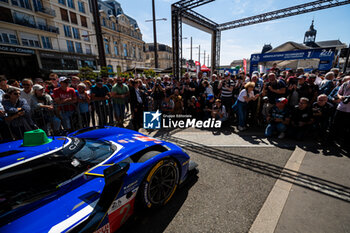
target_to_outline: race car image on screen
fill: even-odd
[[[117,127],[103,126],[83,129],[70,134],[66,137],[49,137],[41,130],[26,132],[23,140],[0,144],[0,233],[15,232],[115,232],[133,214],[135,207],[152,208],[163,206],[171,199],[178,186],[185,181],[190,169],[195,168],[196,164],[191,161],[187,153],[176,145],[150,137],[134,131]]]

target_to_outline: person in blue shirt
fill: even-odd
[[[107,117],[109,114],[107,106],[107,101],[109,100],[110,96],[110,90],[107,85],[104,85],[102,79],[98,78],[97,80],[96,78],[96,83],[91,89],[91,98],[93,102],[93,105],[96,110],[99,120],[99,125],[102,126],[107,124]]]
[[[276,104],[272,107],[267,118],[268,123],[269,121],[267,128],[266,126],[265,135],[267,137],[271,137],[274,133],[278,133],[280,135],[277,137],[281,139],[285,137],[285,133],[289,124],[290,120],[290,114],[286,105],[287,105],[288,101],[286,98],[282,97],[276,100]]]

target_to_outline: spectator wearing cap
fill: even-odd
[[[225,107],[220,99],[216,99],[215,103],[212,108],[211,114],[213,119],[214,117],[217,120],[221,120],[219,121],[224,122],[228,119],[228,115]]]
[[[324,94],[329,95],[334,88],[335,86],[333,82],[335,76],[333,72],[330,72],[326,73],[325,77],[320,84],[320,94]]]
[[[269,100],[271,104],[274,104],[276,100],[277,99],[281,97],[285,97],[286,91],[286,85],[284,81],[276,79],[276,74],[274,73],[269,73],[268,76],[268,81],[269,82],[265,83],[263,90],[263,96],[268,96]]]
[[[221,99],[222,103],[225,107],[227,111],[230,111],[231,107],[233,103],[233,97],[234,83],[231,79],[230,77],[230,73],[226,71],[224,74],[224,79],[220,82],[218,87],[221,91]],[[228,114],[229,116],[229,113]]]
[[[214,96],[216,99],[220,97],[220,91],[218,87],[219,86],[219,82],[218,78],[216,74],[213,74],[211,78],[210,84],[212,87]]]
[[[349,149],[350,141],[350,88],[350,76],[347,76],[342,79],[344,79],[344,83],[340,86],[338,93],[338,97],[340,101],[338,105],[334,116],[333,125],[333,135],[337,134],[338,138],[343,140],[343,144]]]
[[[309,131],[310,130],[313,123],[313,115],[311,110],[309,107],[309,99],[304,97],[303,97],[299,99],[299,104],[297,105],[292,109],[291,120],[290,136],[297,139],[298,140],[303,140],[305,136]]]
[[[255,83],[253,82],[247,82],[249,83],[245,84],[244,88],[240,93],[234,106],[233,107],[234,111],[236,111],[238,116],[238,122],[239,120],[238,129],[240,131],[242,131],[246,129],[246,124],[247,112],[248,102],[256,100],[259,96],[259,94],[254,95],[254,89]]]
[[[21,91],[21,96],[19,97],[26,99],[26,100],[30,107],[31,105],[32,97],[34,93],[32,87],[33,87],[33,83],[31,79],[23,79],[22,81],[22,85],[23,89]]]
[[[113,99],[113,104],[115,116],[117,121],[118,125],[123,126],[124,116],[125,118],[125,112],[126,98],[130,95],[128,85],[124,84],[121,77],[117,77],[117,82],[112,88],[111,95]]]
[[[290,114],[287,107],[288,100],[286,98],[282,97],[276,100],[276,104],[272,107],[268,114],[267,119],[268,124],[265,130],[265,137],[270,137],[274,135],[272,134],[278,133],[278,138],[282,139],[283,138],[285,137],[285,133],[287,129],[288,125],[290,121]]]
[[[53,101],[50,95],[44,92],[44,87],[39,84],[35,84],[34,86],[33,84],[33,90],[34,92],[31,103],[32,116],[38,127],[42,129],[47,133],[52,129],[53,129],[53,133],[54,135],[58,135],[60,130],[61,120],[57,117],[55,116],[54,109]]]
[[[175,86],[174,92],[170,97],[174,103],[174,111],[173,109],[174,114],[182,114],[183,112],[183,107],[184,105],[182,96],[180,94],[180,89],[176,87]]]
[[[77,97],[77,101],[79,110],[80,118],[82,123],[82,127],[84,127],[85,128],[90,126],[90,111],[89,106],[91,99],[90,95],[88,94],[86,89],[87,89],[86,85],[83,83],[79,83],[77,86],[77,92],[76,90]]]
[[[59,105],[59,109],[62,120],[62,124],[65,130],[69,132],[72,130],[71,118],[72,118],[75,108],[74,103],[76,103],[77,99],[76,93],[74,89],[70,87],[69,86],[69,80],[67,77],[63,76],[58,79],[60,80],[59,81],[60,87],[56,88],[53,90],[53,94],[54,102]]]
[[[267,96],[264,96],[262,99],[263,103],[262,106],[262,113],[261,111],[263,118],[263,123],[267,123],[267,117],[269,116],[270,112],[270,111],[274,105],[272,105],[269,101]]]
[[[317,101],[312,104],[312,109],[314,121],[313,125],[316,132],[317,137],[323,141],[324,142],[326,142],[328,133],[328,130],[330,123],[331,116],[333,112],[333,105],[328,102],[328,98],[326,94],[322,94],[317,97]]]
[[[215,100],[215,96],[212,94],[208,94],[207,98],[206,98],[203,110],[204,114],[204,118],[205,120],[211,117],[211,114]]]
[[[27,102],[25,98],[20,98],[20,92],[18,88],[10,87],[7,93],[7,98],[3,98],[2,103],[4,108],[7,115],[6,119],[10,124],[10,128],[16,140],[23,138],[24,132],[32,130],[37,128],[34,123],[31,117],[31,111],[30,107]]]

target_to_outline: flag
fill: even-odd
[[[247,60],[245,59],[243,59],[243,67],[245,75],[247,72],[246,73],[247,69]]]

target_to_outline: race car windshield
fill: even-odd
[[[62,149],[42,157],[5,170],[0,173],[0,226],[4,223],[4,218],[9,219],[16,218],[24,212],[20,209],[26,209],[30,206],[35,206],[34,202],[42,199],[51,200],[62,194],[62,192],[57,192],[59,188],[62,184],[66,184],[73,188],[74,184],[70,180],[88,170],[108,158],[117,148],[109,142],[100,140],[74,138],[70,138],[68,143],[65,144]],[[26,206],[27,208],[20,208]]]

